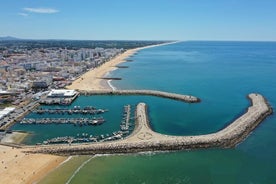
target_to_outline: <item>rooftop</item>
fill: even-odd
[[[52,89],[48,95],[48,97],[73,97],[76,93],[76,91],[75,90],[59,89],[54,89],[53,91]]]

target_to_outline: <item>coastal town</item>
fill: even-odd
[[[105,77],[106,73],[128,57],[139,50],[136,48],[127,50],[121,47],[131,48],[140,45],[139,49],[148,48],[165,42],[159,41],[116,41],[93,41],[81,43],[74,41],[44,41],[39,42],[33,41],[26,41],[4,41],[0,42],[0,140],[8,133],[12,133],[9,129],[12,125],[22,120],[24,117],[41,104],[49,105],[53,104],[62,105],[70,105],[76,99],[79,94],[78,90],[82,90],[84,85],[88,89],[111,89],[102,83],[110,78]],[[117,46],[110,49],[110,45]],[[93,45],[94,48],[89,48],[89,45]]]
[[[110,60],[119,54],[123,53],[125,49],[109,48],[111,49],[98,48],[92,49],[82,48],[75,50],[71,50],[64,48],[46,48],[22,49],[18,48],[16,49],[8,49],[0,50],[0,104],[5,104],[18,105],[27,100],[34,98],[38,98],[42,93],[38,93],[52,89],[62,89],[66,86],[71,84],[75,80],[84,73],[97,67]]]
[[[74,85],[74,82],[82,81],[88,89],[100,87],[92,82],[98,81],[97,76],[91,82],[91,76],[88,76],[88,83],[93,83],[87,85],[87,77],[82,76],[90,71],[94,71],[102,79],[109,69],[105,69],[100,72],[96,69],[106,63],[107,67],[113,66],[122,61],[124,57],[136,50],[135,47],[143,47],[163,43],[165,41],[50,41],[20,40],[0,41],[0,120],[6,115],[14,111],[14,106],[24,106],[34,100],[38,100],[41,96],[46,95],[53,89],[64,89],[65,87],[73,89],[84,89],[79,86]]]
[[[0,50],[0,130],[1,128],[0,139],[1,139],[8,133],[10,133],[9,127],[29,113],[32,109],[38,107],[39,103],[50,104],[70,104],[77,97],[78,93],[73,90],[62,90],[65,86],[69,85],[87,71],[92,70],[109,61],[116,56],[124,52],[124,49],[110,48],[106,49],[102,48],[96,48],[92,49],[82,48],[73,50],[64,48],[40,48],[28,49],[24,48],[8,49],[9,48]],[[49,97],[57,97],[57,94],[59,98],[46,98]],[[42,97],[46,97],[43,102]]]

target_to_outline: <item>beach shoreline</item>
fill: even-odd
[[[0,167],[1,167],[0,172],[0,182],[3,183],[15,184],[24,183],[35,183],[40,180],[44,177],[52,170],[60,165],[67,157],[58,156],[46,154],[31,154],[23,153],[21,148],[17,148],[8,146],[0,145],[0,158],[1,162]]]
[[[29,134],[25,132],[11,132],[13,133],[6,134],[2,140],[0,146],[0,158],[1,162],[0,181],[2,183],[9,183],[13,184],[24,183],[36,183],[43,178],[50,172],[56,168],[60,165],[65,161],[67,157],[58,156],[46,154],[27,154],[22,152],[23,150],[20,145]]]
[[[109,61],[96,68],[90,70],[79,77],[79,78],[72,82],[72,84],[66,87],[67,89],[82,90],[116,90],[117,88],[111,85],[111,80],[101,79],[104,77],[114,70],[118,69],[117,68],[116,66],[122,63],[127,62],[127,58],[128,58],[139,51],[144,49],[151,48],[159,46],[167,45],[176,43],[179,41],[173,41],[175,42],[170,42],[159,44],[146,46],[127,50],[123,53],[118,55]]]

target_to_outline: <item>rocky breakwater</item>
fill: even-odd
[[[85,95],[143,95],[154,96],[176,100],[184,101],[190,103],[196,103],[202,101],[198,98],[190,95],[183,95],[174,93],[170,93],[161,91],[151,90],[96,90],[92,91],[80,91],[80,94]]]
[[[166,150],[189,149],[209,148],[214,147],[227,148],[235,146],[246,138],[261,122],[274,111],[272,109],[264,98],[264,97],[258,94],[251,94],[247,96],[251,102],[251,106],[247,109],[246,113],[242,115],[233,122],[223,129],[215,133],[205,135],[193,136],[167,136],[167,139],[164,139],[158,143],[160,145],[156,145],[155,149]]]
[[[32,147],[27,150],[27,152],[40,153],[47,153],[64,155],[83,154],[102,154],[125,153],[131,153],[149,151],[165,151],[172,150],[195,149],[218,147],[223,148],[232,147],[236,145],[246,138],[253,129],[263,120],[272,113],[272,109],[261,95],[257,94],[251,94],[248,96],[251,101],[251,105],[247,110],[247,112],[225,128],[215,133],[205,135],[191,136],[172,136],[160,134],[153,131],[151,129],[147,115],[147,107],[145,103],[138,103],[136,111],[136,125],[135,129],[131,135],[125,139],[106,143],[102,143],[71,145],[58,145],[46,146]]]

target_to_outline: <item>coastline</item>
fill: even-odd
[[[55,169],[53,172],[56,173]],[[162,50],[162,49],[161,48],[161,50]],[[141,138],[141,137],[140,136],[140,138]],[[142,138],[143,138],[143,137],[142,136]],[[93,164],[94,164],[94,163],[93,162]]]
[[[23,153],[20,145],[29,134],[22,132],[13,132],[10,134],[6,134],[4,138],[1,140],[0,149],[1,170],[0,175],[0,183],[9,183],[13,184],[24,183],[36,183],[44,177],[51,171],[60,165],[65,161],[67,157],[58,156],[46,154],[29,154]]]
[[[2,162],[1,166],[0,179],[1,183],[9,183],[13,184],[24,183],[36,183],[40,181],[52,171],[60,166],[70,158],[70,157],[59,156],[47,154],[39,154],[23,153],[21,148],[16,148],[4,145],[0,145],[0,158]],[[116,65],[127,61],[126,59],[140,50],[154,47],[176,43],[177,42],[170,42],[161,44],[146,46],[128,50],[100,66],[87,72],[77,79],[69,86],[67,86],[68,89],[87,90],[116,90],[116,87],[112,86],[111,81],[113,80],[105,80],[100,78],[109,75],[109,71],[110,72],[117,69]],[[3,144],[7,143],[10,144],[19,144],[25,139],[28,134],[20,132],[13,132],[15,133],[6,136],[2,141]]]
[[[178,41],[172,42],[171,42],[154,45],[153,45],[126,50],[124,53],[118,55],[114,58],[98,67],[90,70],[84,74],[74,81],[73,80],[72,84],[66,87],[67,89],[84,90],[116,90],[116,87],[112,86],[110,82],[112,81],[110,80],[106,81],[108,80],[100,79],[103,77],[107,75],[112,71],[117,69],[116,65],[126,62],[128,57],[129,57],[141,50],[149,48],[177,43],[179,42]]]

